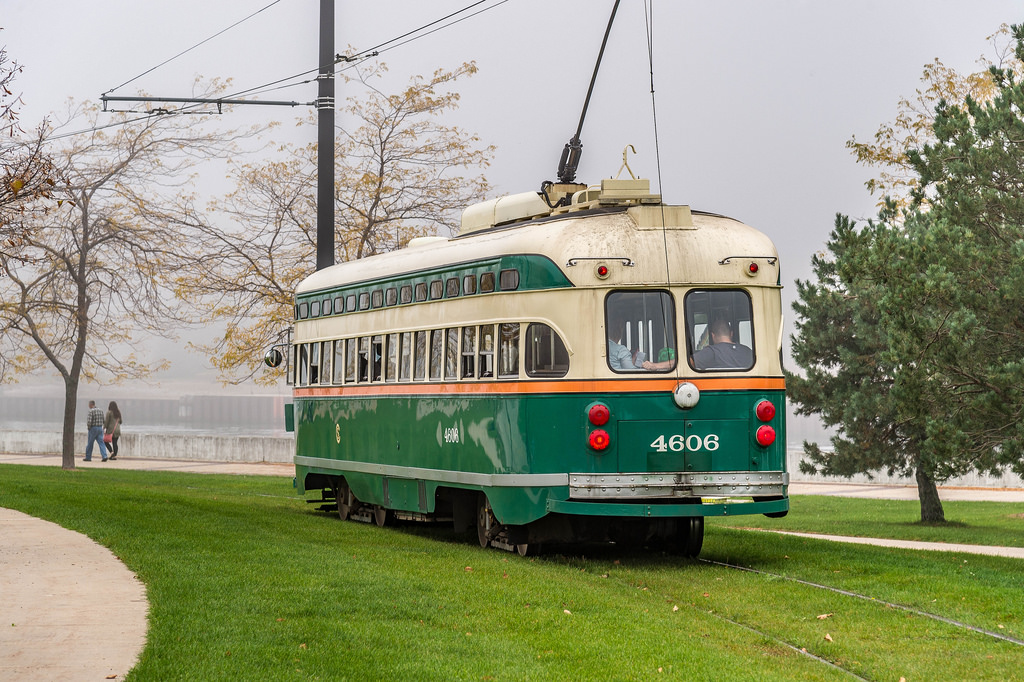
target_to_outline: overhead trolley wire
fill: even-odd
[[[334,63],[342,62],[347,65],[335,70],[336,74],[356,67],[355,62],[374,57],[383,52],[400,47],[466,20],[504,4],[510,0],[499,0],[472,13],[449,22],[441,26],[437,25],[493,0],[479,0],[445,16],[350,56],[338,56]],[[244,95],[259,94],[310,83],[315,79],[309,79],[281,85],[287,81],[320,72],[320,65],[315,68],[226,95],[223,99],[234,98]],[[148,74],[162,66],[220,35],[271,7],[282,0],[275,0],[269,4],[208,38],[102,94],[106,95]],[[47,140],[55,140],[96,131],[116,126],[143,121],[150,118],[169,114],[165,109],[142,114],[137,118],[51,136]],[[183,113],[200,105],[183,106],[176,113]],[[431,30],[424,33],[425,29],[437,26]]]
[[[274,1],[253,13],[181,52],[158,64],[117,86],[103,93],[104,95],[109,94],[131,83],[182,56],[250,19],[280,2],[282,0],[274,0]]]

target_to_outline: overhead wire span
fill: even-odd
[[[131,83],[195,49],[257,15],[281,1],[282,0],[274,0],[271,3],[220,31],[166,60],[156,65],[123,83],[101,94],[109,94]]]
[[[424,33],[422,31],[492,0],[481,0],[401,35],[350,56],[338,56],[334,63],[344,62],[348,65],[333,71],[337,74],[357,66],[357,62],[378,56],[382,52],[400,47],[471,18],[504,4],[510,0],[499,0],[493,4]],[[307,79],[293,83],[281,85],[287,81],[319,72],[320,66],[303,72],[226,95],[224,99],[273,91],[310,83],[314,79]],[[51,136],[47,140],[55,140],[105,129],[110,127],[142,121],[160,115],[172,115],[178,113],[193,113],[186,111],[201,105],[184,106],[174,111],[161,110],[150,112],[133,119]],[[102,94],[106,95],[138,79],[240,24],[281,1],[276,0],[243,19],[191,47]]]

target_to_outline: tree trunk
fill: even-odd
[[[65,400],[62,433],[62,470],[75,470],[75,459],[76,455],[74,442],[77,405],[77,382],[65,381]]]
[[[935,482],[919,465],[915,473],[919,495],[922,523],[945,523],[944,513]]]

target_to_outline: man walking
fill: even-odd
[[[89,410],[87,419],[88,439],[84,461],[91,461],[93,445],[94,441],[98,442],[103,463],[107,461],[107,452],[103,438],[104,434],[104,413],[101,409],[97,407],[94,400],[89,400]]]

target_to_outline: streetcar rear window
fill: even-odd
[[[687,294],[684,303],[689,365],[697,371],[744,371],[752,368],[755,363],[751,300],[748,294],[741,290],[693,290]]]
[[[605,301],[606,324],[606,345],[608,366],[615,372],[667,372],[675,369],[677,348],[675,320],[675,306],[671,294],[665,291],[616,291],[609,294]]]

